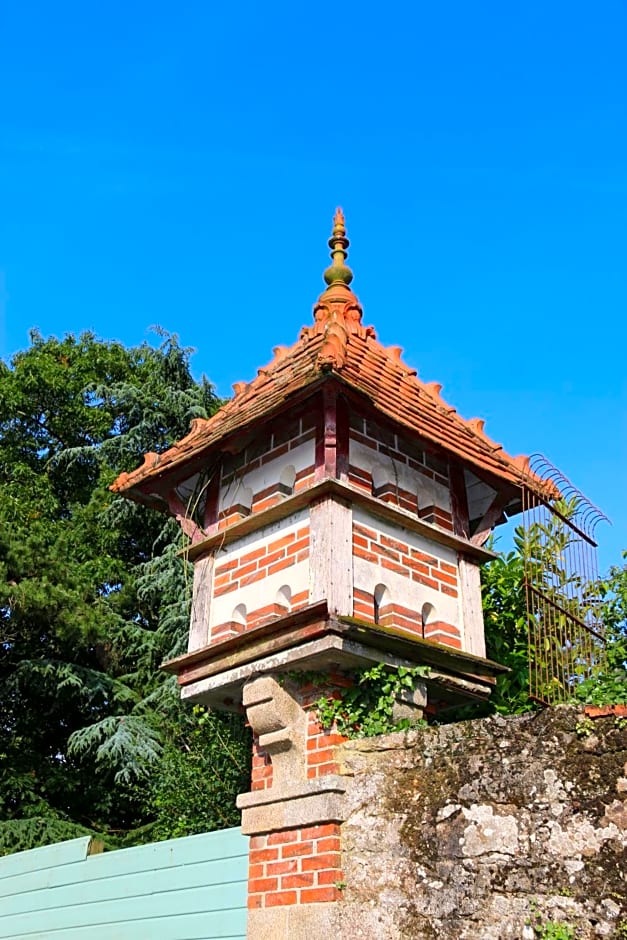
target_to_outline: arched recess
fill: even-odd
[[[281,495],[286,496],[292,495],[294,491],[296,474],[296,470],[294,465],[287,465],[282,470],[280,474],[278,487]]]
[[[289,585],[283,585],[278,590],[275,597],[275,604],[287,611],[289,611],[291,607],[292,593],[291,589]]]
[[[386,488],[390,482],[388,469],[379,463],[378,462],[374,462],[371,467],[372,487],[372,494],[375,496],[381,496],[386,490]]]
[[[234,495],[230,486],[223,495],[220,516],[221,518],[228,517],[236,514],[242,517],[246,517],[251,513],[253,501],[253,491],[251,487],[242,486],[240,482],[237,486]]]
[[[421,612],[422,632],[423,638],[426,634],[426,631],[428,626],[436,621],[437,617],[436,609],[434,605],[428,602],[423,604]]]
[[[239,512],[244,515],[249,514],[252,508],[253,498],[253,490],[249,487],[240,487],[237,493],[236,504]]]
[[[238,632],[242,632],[246,625],[247,617],[247,609],[245,604],[238,604],[234,609],[231,618],[231,622],[240,628]]]
[[[381,616],[385,614],[391,602],[391,597],[389,589],[385,584],[380,583],[375,586],[373,599],[374,613],[374,620],[375,624],[380,623]]]

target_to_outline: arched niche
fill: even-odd
[[[292,591],[290,586],[286,584],[281,586],[278,590],[275,597],[275,604],[289,612],[291,607],[292,595]]]
[[[278,486],[280,494],[284,496],[289,496],[293,494],[295,485],[296,475],[296,470],[294,465],[290,464],[282,468],[279,478],[279,482]]]
[[[374,611],[374,621],[376,624],[380,623],[381,616],[385,613],[391,602],[391,597],[389,588],[383,583],[376,584],[374,591],[373,601]]]

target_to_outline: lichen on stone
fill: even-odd
[[[539,917],[572,925],[578,938],[612,937],[627,914],[624,862],[627,831],[627,731],[609,718],[595,720],[593,748],[576,734],[580,709],[566,706],[509,718],[495,717],[344,744],[340,757],[345,773],[352,776],[349,815],[343,827],[346,880],[346,917],[360,909],[377,910],[377,933],[367,933],[368,916],[362,923],[362,937],[506,940],[520,937],[533,909]]]

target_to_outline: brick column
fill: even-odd
[[[328,684],[282,685],[269,675],[251,680],[245,687],[243,700],[254,735],[254,748],[251,792],[238,797],[244,833],[250,835],[248,936],[257,940],[295,940],[320,936],[335,923],[336,904],[342,900],[343,879],[340,830],[344,815],[344,796],[346,781],[338,775],[334,749],[344,738],[321,727],[317,720],[314,705],[322,694],[330,694],[347,680],[340,676],[331,678]]]

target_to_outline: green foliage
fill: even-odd
[[[518,550],[498,557],[482,568],[482,590],[487,656],[510,669],[509,673],[499,676],[488,706],[483,709],[508,714],[523,713],[535,707],[529,700],[529,659],[523,558]]]
[[[44,845],[69,840],[90,834],[87,828],[47,814],[43,816],[32,816],[21,819],[12,820],[11,825],[0,826],[0,857]]]
[[[192,711],[181,708],[179,722],[171,724],[158,774],[152,776],[149,790],[150,800],[156,819],[150,835],[155,839],[165,839],[239,825],[239,813],[235,804],[234,795],[247,789],[249,782],[249,757],[252,747],[251,735],[239,716],[211,712],[197,705]]]
[[[533,605],[530,617],[533,638],[532,661],[533,694],[546,701],[566,701],[572,698],[577,684],[598,672],[593,661],[594,653],[592,635],[586,627],[593,630],[599,626],[599,584],[585,578],[585,574],[574,561],[574,554],[582,555],[581,542],[566,521],[577,515],[579,500],[574,496],[570,499],[557,500],[553,507],[554,511],[524,529],[516,529],[515,539],[519,552],[524,560],[526,577]],[[597,645],[596,666],[601,666],[601,650]]]
[[[380,663],[354,675],[354,685],[340,691],[336,696],[322,696],[316,704],[319,720],[324,727],[336,726],[338,732],[350,738],[367,737],[404,729],[418,724],[406,718],[395,722],[393,715],[394,704],[404,691],[412,691],[418,679],[429,674],[428,667],[399,668],[393,669]]]
[[[570,569],[567,563],[567,554],[574,541],[573,532],[565,521],[575,516],[578,508],[578,500],[576,496],[568,500],[564,499],[555,500],[553,507],[557,512],[549,514],[545,521],[535,521],[526,528],[520,526],[516,528],[514,538],[517,552],[524,560],[529,581],[561,608],[577,616],[582,616],[582,599],[586,592],[586,586],[580,573]]]
[[[69,757],[79,758],[93,754],[95,758],[94,763],[97,770],[117,768],[113,778],[115,783],[132,783],[134,779],[141,779],[150,775],[162,754],[162,747],[159,733],[143,718],[132,714],[109,715],[92,725],[77,730],[69,737],[67,752]]]
[[[189,351],[180,347],[175,337],[163,335],[159,349],[146,344],[133,348],[97,340],[91,334],[45,339],[33,332],[31,346],[0,367],[0,853],[90,833],[112,844],[146,840],[159,813],[148,785],[172,759],[179,720],[185,720],[174,683],[158,670],[160,662],[182,651],[188,630],[189,573],[176,552],[181,543],[177,525],[159,514],[113,496],[108,487],[118,472],[138,466],[145,451],[162,450],[187,432],[191,418],[212,414],[218,403],[207,380],[196,383],[189,372]],[[222,738],[239,735],[227,724]],[[222,804],[235,799],[232,792],[222,795]]]
[[[500,678],[488,704],[474,711],[474,715],[495,711],[505,713],[520,713],[537,707],[529,699],[529,647],[524,579],[527,558],[527,574],[543,585],[545,592],[580,619],[600,616],[606,630],[606,653],[604,665],[596,670],[594,676],[575,682],[566,690],[565,698],[592,704],[627,703],[627,566],[613,566],[605,580],[589,585],[581,584],[577,575],[566,575],[561,563],[567,537],[563,524],[558,520],[524,533],[520,527],[515,532],[515,551],[500,555],[482,568],[482,593],[488,657],[510,668],[510,672]],[[562,642],[556,635],[565,629],[564,620],[556,617],[552,627],[556,633],[555,643]],[[570,510],[565,503],[560,509],[566,516]],[[571,593],[565,598],[561,595],[564,590]]]
[[[603,670],[592,678],[583,681],[576,689],[577,700],[596,705],[611,704],[627,704],[627,563],[622,566],[612,566],[606,578],[601,581],[598,587],[602,602],[602,613],[606,635],[606,660]],[[623,559],[627,559],[627,552],[623,552]]]
[[[594,723],[591,718],[585,715],[576,722],[575,729],[578,737],[583,738],[587,738],[592,734],[594,727]]]
[[[562,921],[544,920],[543,916],[539,910],[536,902],[534,899],[531,903],[531,917],[527,920],[527,924],[533,927],[534,936],[540,940],[574,940],[575,936],[575,929],[570,925]]]
[[[538,927],[536,933],[540,940],[574,940],[575,935],[574,928],[566,923],[560,922],[548,921]]]

